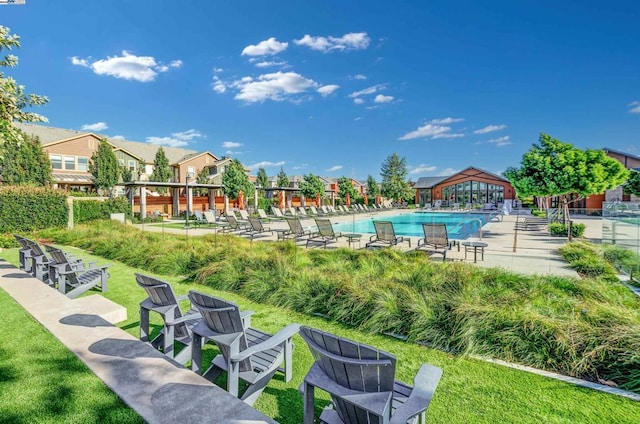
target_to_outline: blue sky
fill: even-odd
[[[49,96],[51,102],[37,111],[48,117],[51,126],[89,130],[130,140],[175,145],[237,157],[255,173],[260,165],[272,176],[282,167],[289,175],[310,173],[336,177],[344,175],[364,180],[369,173],[378,179],[382,161],[393,151],[406,158],[412,181],[422,176],[443,175],[472,166],[498,173],[516,164],[543,131],[582,148],[610,148],[640,154],[640,4],[636,1],[426,1],[400,2],[378,1],[187,1],[113,0],[100,2],[27,0],[24,6],[0,6],[0,22],[22,37],[18,67],[7,71],[31,92]]]

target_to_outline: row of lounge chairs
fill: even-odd
[[[286,383],[293,378],[292,352],[294,335],[299,333],[313,354],[314,362],[308,371],[300,388],[304,406],[304,423],[314,423],[315,388],[330,393],[332,403],[321,412],[320,423],[388,423],[424,422],[425,414],[442,375],[440,368],[424,363],[414,379],[414,387],[395,380],[396,357],[377,348],[313,328],[291,323],[273,335],[251,326],[252,311],[243,311],[233,302],[193,290],[185,297],[177,297],[170,284],[151,276],[136,274],[136,281],[146,292],[148,296],[140,305],[141,340],[148,342],[168,356],[184,364],[191,358],[193,370],[211,381],[226,371],[228,392],[250,404],[255,402],[276,372],[283,372]],[[149,328],[150,312],[158,313],[163,319],[162,330],[151,340]],[[207,365],[203,364],[202,347],[209,342],[214,343],[220,353]],[[179,301],[190,300],[190,308],[185,313],[180,309]],[[246,383],[246,390],[240,395],[240,381]],[[182,349],[178,351],[176,341],[180,342]]]
[[[17,235],[13,235],[20,246],[19,253],[19,268],[52,287],[57,288],[60,292],[70,298],[75,298],[95,287],[99,287],[103,292],[107,290],[107,280],[109,276],[107,269],[110,265],[96,266],[94,262],[86,262],[74,257],[51,245],[44,245],[45,249],[36,241]]]

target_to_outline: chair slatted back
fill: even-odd
[[[324,237],[334,238],[335,237],[335,233],[332,226],[330,219],[324,218],[315,218],[316,226],[317,224],[319,234]]]
[[[41,246],[36,242],[32,242],[30,246],[32,253],[33,256],[42,257],[44,257],[44,259],[47,259],[47,257]]]
[[[261,221],[258,217],[249,217],[249,222],[251,226],[253,231],[258,232],[265,232],[265,230]]]
[[[383,392],[393,392],[396,361],[394,356],[371,346],[346,339],[313,328],[302,326],[299,333],[308,345],[317,364],[333,381],[348,389],[370,393]],[[369,415],[366,411],[360,409],[336,396],[332,396],[332,400],[341,419],[346,423],[373,423],[378,422],[377,418]]]
[[[239,352],[246,350],[248,346],[245,330],[240,314],[240,308],[236,304],[222,299],[192,290],[189,293],[189,298],[193,306],[201,313],[203,321],[211,331],[221,334],[226,334],[241,333]],[[240,362],[240,371],[251,371],[253,368],[252,363],[250,358]],[[230,349],[220,344],[218,346],[223,356],[228,359],[230,355]]]
[[[284,217],[284,216],[281,210],[278,208],[274,206],[271,206],[271,209],[274,216],[279,217]]]
[[[257,210],[259,218],[264,219],[269,219],[269,218],[266,213],[263,209],[259,209]]]
[[[311,214],[316,216],[319,215],[317,208],[314,206],[310,206],[309,209],[311,213]]]
[[[226,217],[228,223],[230,228],[235,229],[239,229],[239,224],[235,216],[230,214],[229,213]]]
[[[287,222],[290,228],[291,233],[295,234],[296,235],[302,235],[304,234],[304,230],[301,223],[299,218],[287,218]]]
[[[135,273],[136,283],[145,290],[150,301],[155,305],[160,307],[165,306],[176,306],[174,314],[174,318],[181,318],[182,314],[177,298],[170,284],[156,278],[146,275]],[[174,326],[175,336],[178,337],[188,337],[190,333],[185,322]]]
[[[30,249],[30,245],[32,242],[32,241],[21,236],[14,234],[14,237],[16,240],[20,245],[21,249]]]
[[[205,211],[203,214],[204,218],[208,224],[212,224],[216,223],[216,220],[215,213],[211,211]]]
[[[247,211],[243,209],[240,209],[238,212],[242,220],[249,220],[249,215]]]
[[[422,225],[425,238],[425,243],[437,247],[443,247],[445,248],[449,246],[448,233],[445,224],[431,223],[423,223]]]
[[[378,240],[392,243],[396,241],[396,237],[393,225],[391,221],[373,221],[374,226]]]
[[[65,253],[61,250],[52,246],[45,245],[50,255],[52,260],[57,264],[65,264],[65,271],[71,271],[72,269],[71,265]]]

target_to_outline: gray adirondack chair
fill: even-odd
[[[375,227],[376,234],[370,237],[370,241],[366,245],[366,247],[389,247],[405,241],[411,246],[411,240],[396,236],[392,221],[373,221],[374,229]]]
[[[107,282],[109,275],[107,270],[111,265],[94,266],[90,267],[78,266],[77,263],[71,261],[63,254],[56,257],[55,262],[61,265],[56,271],[57,277],[57,283],[59,292],[70,298],[75,298],[95,287],[99,287],[103,293],[107,290]]]
[[[394,380],[396,359],[393,355],[370,346],[347,339],[309,327],[301,326],[300,334],[310,348],[315,361],[300,387],[304,402],[304,424],[314,424],[314,405],[315,387],[331,394],[333,408],[325,408],[320,417],[320,423],[337,424],[402,424],[419,422],[423,423],[427,409],[442,375],[440,368],[427,364],[422,365],[414,380],[414,387]]]
[[[188,299],[188,295],[177,297],[170,284],[151,276],[135,273],[136,283],[145,290],[148,296],[140,305],[140,340],[147,342],[170,358],[174,358],[178,362],[185,364],[191,357],[191,348],[193,339],[191,329],[202,317],[196,309],[190,308],[184,315],[178,302]],[[151,339],[150,334],[149,322],[150,312],[158,313],[162,317],[163,323],[163,328],[157,336]],[[184,345],[183,349],[176,353],[175,341],[177,341]]]
[[[318,243],[322,244],[325,249],[329,242],[335,242],[342,235],[339,231],[338,233],[334,232],[330,219],[324,218],[314,218],[318,229],[318,232],[314,234],[309,238],[307,239],[306,246],[307,248],[309,245],[309,243]]]
[[[450,243],[447,230],[445,224],[441,223],[422,223],[424,238],[419,240],[418,241],[418,246],[415,250],[423,250],[443,255],[443,261],[447,260],[446,259],[447,250],[450,249]]]
[[[82,260],[64,252],[55,246],[44,244],[45,250],[49,253],[50,257],[48,264],[48,284],[52,286],[59,286],[60,274],[61,272],[66,270],[68,265],[74,270],[78,270],[83,271],[92,267],[96,262],[83,262]]]
[[[32,258],[31,249],[31,244],[35,242],[31,240],[16,234],[14,234],[14,237],[20,246],[19,253],[19,269],[31,273]]]
[[[275,373],[279,369],[284,371],[286,382],[292,379],[292,338],[299,330],[299,324],[291,324],[272,336],[250,326],[251,311],[240,312],[239,307],[234,303],[195,291],[190,291],[189,298],[192,304],[202,315],[202,320],[193,327],[192,369],[213,381],[223,371],[227,371],[227,391],[238,398],[239,380],[245,381],[249,386],[240,398],[251,406],[255,402]],[[221,353],[214,358],[209,368],[202,374],[202,344],[209,340],[214,341]],[[284,361],[284,369],[280,368]]]
[[[31,265],[30,272],[32,276],[50,285],[48,271],[51,260],[46,254],[42,248],[37,242],[33,241],[30,245],[31,254]]]

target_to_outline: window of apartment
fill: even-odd
[[[136,169],[135,160],[128,160],[128,167],[130,171],[135,171]]]
[[[62,156],[60,155],[50,155],[50,158],[52,169],[57,170],[61,170],[62,168]]]
[[[75,156],[65,156],[64,159],[64,169],[67,170],[75,170],[76,168],[76,160]]]
[[[195,168],[193,166],[189,166],[187,170],[187,176],[195,177],[193,176],[197,175],[195,173]]]
[[[87,171],[88,167],[88,158],[86,157],[78,157],[77,160],[77,170],[80,171]]]

